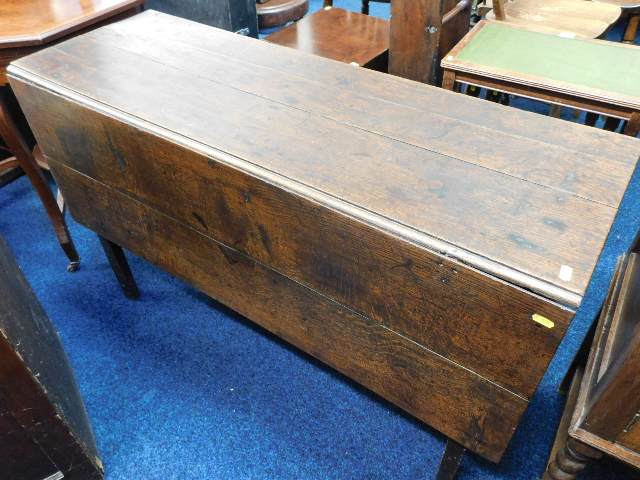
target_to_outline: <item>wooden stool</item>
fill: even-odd
[[[266,0],[257,3],[258,24],[260,29],[277,27],[300,19],[308,12],[309,6],[308,0]]]
[[[0,173],[18,166],[22,167],[36,191],[54,227],[59,243],[70,261],[68,271],[74,271],[79,267],[80,259],[71,238],[62,212],[53,196],[33,154],[30,143],[19,126],[22,115],[19,107],[9,88],[6,75],[6,67],[11,61],[41,49],[49,45],[92,28],[133,15],[140,10],[143,0],[107,0],[100,2],[100,6],[96,7],[89,0],[4,0],[0,6],[0,135],[13,155],[0,163]]]
[[[382,19],[329,6],[267,37],[267,41],[339,61],[382,71],[386,70],[387,58],[389,43],[389,22]]]

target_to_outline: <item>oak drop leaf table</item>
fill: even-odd
[[[140,10],[143,0],[3,0],[0,4],[0,136],[6,144],[12,156],[8,159],[0,162],[0,172],[19,166],[24,170],[40,198],[52,223],[59,242],[70,261],[69,270],[76,270],[80,260],[70,235],[62,212],[49,188],[30,147],[30,143],[24,134],[24,125],[21,129],[22,116],[9,89],[6,72],[7,66],[11,61],[34,52],[54,43],[101,25],[133,15]]]
[[[640,153],[640,140],[536,115],[149,11],[129,19],[91,32],[14,62],[9,69],[12,85],[75,218],[101,236],[121,282],[133,297],[137,291],[119,249],[121,245],[176,275],[395,404],[469,450],[495,462],[499,461],[583,296]],[[460,455],[451,454],[445,464],[455,464]]]

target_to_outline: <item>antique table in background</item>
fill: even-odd
[[[164,268],[358,382],[453,439],[447,459],[459,459],[457,443],[495,462],[500,460],[583,296],[640,153],[640,140],[514,109],[149,11],[131,19],[101,28],[15,62],[9,69],[12,84],[75,219],[101,236],[119,279],[133,297],[135,288],[118,244]]]
[[[458,82],[535,99],[551,104],[566,106],[628,121],[624,133],[635,137],[640,131],[640,50],[637,46],[599,40],[571,38],[533,31],[526,28],[494,21],[482,21],[441,61],[444,72],[443,87],[453,90]]]
[[[59,242],[70,261],[69,270],[76,270],[80,260],[67,228],[63,213],[51,192],[35,158],[30,140],[24,135],[28,128],[24,124],[21,113],[7,84],[6,67],[11,61],[34,52],[62,39],[76,35],[91,28],[130,16],[138,12],[143,4],[143,0],[1,0],[0,5],[0,136],[8,147],[13,157],[0,162],[0,173],[9,168],[21,167],[27,175],[40,198],[53,225]]]

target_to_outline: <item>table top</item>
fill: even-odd
[[[523,85],[535,86],[640,110],[640,48],[636,46],[606,41],[572,38],[540,32],[502,22],[481,21],[442,61],[442,67],[497,79],[513,81]]]
[[[149,11],[131,18],[88,33],[16,61],[9,69],[10,76],[34,83],[140,128],[188,147],[408,241],[459,260],[479,270],[573,307],[579,305],[640,153],[640,140],[522,111],[342,63]]]
[[[46,43],[108,17],[116,15],[135,6],[144,4],[144,0],[1,0],[0,5],[0,49],[5,48],[21,47],[46,44]]]
[[[389,35],[390,27],[388,21],[375,17],[345,10],[338,8],[327,7],[267,37],[267,41],[347,63],[356,63],[360,65],[365,65],[389,49]]]

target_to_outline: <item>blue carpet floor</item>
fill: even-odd
[[[0,190],[0,235],[5,237],[46,310],[59,330],[71,360],[90,415],[109,480],[174,479],[432,479],[445,443],[443,437],[336,373],[139,258],[129,257],[143,295],[139,301],[127,301],[121,294],[95,236],[70,219],[71,231],[82,258],[82,269],[72,274],[65,272],[66,263],[41,206],[25,177]],[[459,479],[536,479],[543,470],[564,401],[555,390],[603,298],[617,256],[628,247],[640,223],[640,174],[635,174],[584,302],[539,388],[501,465],[494,465],[470,455],[465,458]],[[630,474],[615,462],[604,462],[588,467],[582,479],[628,479]],[[388,17],[388,6],[375,4],[372,13]],[[537,111],[546,108],[530,101],[518,105]],[[358,9],[358,1],[343,2],[352,9]]]

